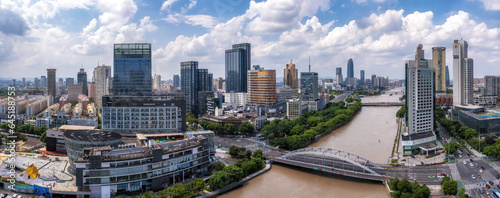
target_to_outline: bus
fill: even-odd
[[[496,189],[493,189],[492,192],[494,193],[492,193],[495,198],[500,198],[500,191]]]

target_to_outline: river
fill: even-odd
[[[236,197],[286,197],[288,198],[295,197],[388,197],[388,193],[380,182],[368,182],[332,175],[325,175],[316,171],[302,169],[274,164],[271,170],[251,180],[241,187],[219,197],[223,198]],[[390,155],[397,130],[397,124],[395,114],[400,107],[363,107],[361,111],[347,124],[325,136],[308,146],[311,147],[329,147],[351,152],[377,163],[386,163]],[[384,94],[377,96],[363,97],[362,102],[399,102],[398,98],[402,96],[401,91],[397,95],[394,91],[389,91]]]

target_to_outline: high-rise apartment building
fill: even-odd
[[[252,70],[248,71],[248,76],[247,103],[250,103],[260,105],[276,105],[276,70],[266,70],[263,68],[257,68],[257,70]]]
[[[59,78],[58,81],[57,87],[58,86],[59,87],[63,87],[64,85],[64,79],[63,78]]]
[[[350,78],[354,78],[354,74],[353,63],[353,61],[351,57],[348,61],[347,66],[347,76],[348,80]]]
[[[447,64],[445,68],[446,72],[446,88],[450,87],[450,77],[448,65]]]
[[[482,94],[484,96],[500,96],[500,76],[486,76],[484,77],[485,81],[485,85],[484,90]]]
[[[40,88],[40,79],[36,78],[34,78],[34,88],[36,89]]]
[[[77,75],[77,82],[80,84],[82,84],[82,94],[88,95],[88,86],[87,75],[83,68],[81,68]]]
[[[89,82],[88,85],[88,94],[89,94],[87,98],[88,99],[94,101],[96,100],[96,83],[94,82]],[[80,99],[80,96],[79,97]]]
[[[221,77],[220,77],[216,79],[215,80],[215,85],[217,90],[223,90],[223,85],[225,80]]]
[[[198,105],[199,100],[198,96],[199,92],[206,92],[211,91],[211,86],[214,84],[209,81],[213,81],[213,76],[210,72],[209,74],[207,69],[198,69],[198,61],[188,61],[180,63],[181,71],[181,89],[186,96],[186,110],[192,113],[196,116],[200,114],[204,114],[206,112],[198,112],[198,109],[207,109],[205,108],[199,108],[199,103]]]
[[[300,82],[301,90],[301,99],[305,101],[308,100],[314,100],[318,99],[318,73],[316,72],[301,72]]]
[[[468,43],[463,40],[454,40],[453,47],[453,83],[453,105],[472,104],[473,100],[473,60],[468,58]]]
[[[26,80],[24,76],[22,79],[22,87],[26,87]]]
[[[115,95],[151,95],[152,84],[151,53],[151,43],[125,43],[123,44],[114,44],[114,65],[113,69],[114,73],[112,88]]]
[[[175,74],[177,75],[173,75],[173,87],[177,89],[178,88],[180,87],[180,79],[179,75]]]
[[[342,69],[341,67],[337,67],[336,70],[336,75],[337,85],[342,85],[343,83]]]
[[[360,84],[358,85],[363,86],[364,85],[365,79],[365,71],[364,70],[360,70]]]
[[[232,45],[233,48],[225,51],[225,66],[226,92],[247,92],[247,74],[251,67],[251,44],[247,43],[243,43],[239,44]]]
[[[432,53],[433,67],[435,71],[435,91],[438,92],[445,92],[446,90],[446,68],[445,70],[446,64],[446,48],[444,47],[433,47],[432,49]]]
[[[432,60],[424,59],[424,52],[422,44],[419,44],[416,50],[415,56],[415,60],[407,60],[405,65],[406,69],[406,87],[407,101],[406,99],[408,135],[403,135],[403,139],[404,155],[408,155],[411,154],[412,150],[417,149],[424,144],[428,144],[436,140],[435,136],[433,132],[434,128],[434,70],[432,67]]]
[[[298,71],[295,66],[295,65],[292,61],[288,64],[286,64],[286,68],[284,70],[284,84],[285,86],[289,86],[291,88],[297,88],[298,86]]]
[[[48,95],[53,97],[53,99],[56,95],[56,69],[47,69],[47,93]]]
[[[98,66],[94,68],[93,75],[93,81],[95,84],[95,98],[94,100],[96,104],[99,108],[102,108],[102,97],[109,94],[109,92],[107,89],[107,83],[111,77],[111,66],[101,65],[103,66]]]
[[[152,89],[155,90],[160,90],[161,88],[161,75],[157,74],[156,73],[153,77],[152,82],[153,86]]]

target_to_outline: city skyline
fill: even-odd
[[[43,1],[25,4],[13,2],[0,4],[0,9],[6,11],[8,20],[0,25],[0,39],[4,41],[1,46],[0,63],[7,66],[0,78],[39,78],[46,68],[57,68],[58,77],[76,77],[76,70],[81,67],[90,72],[99,64],[112,65],[113,43],[152,43],[152,72],[169,77],[180,73],[178,65],[181,61],[198,60],[201,66],[214,72],[214,77],[224,77],[224,70],[219,66],[224,64],[224,50],[234,43],[252,43],[252,61],[269,69],[281,70],[293,58],[299,72],[308,71],[308,57],[311,56],[312,70],[334,78],[333,69],[339,66],[345,68],[345,63],[351,56],[356,63],[356,71],[363,70],[368,74],[388,76],[392,79],[405,79],[401,63],[410,58],[406,53],[419,43],[429,47],[442,46],[447,48],[446,63],[452,63],[451,48],[453,40],[462,38],[471,44],[470,55],[474,57],[477,67],[475,73],[478,78],[490,73],[500,73],[500,68],[493,67],[500,62],[498,47],[500,43],[500,21],[494,19],[500,17],[500,3],[486,0],[479,1],[441,2],[424,1],[416,2],[402,2],[391,0],[374,1],[360,0],[337,3],[329,1],[282,3],[278,0],[271,0],[263,2],[242,1],[231,4],[220,2],[226,6],[218,7],[209,2],[166,0],[168,1],[151,3],[128,1],[47,2]],[[276,77],[281,78],[283,74],[279,71]],[[123,9],[110,9],[118,5]],[[276,9],[279,4],[284,9]],[[353,75],[359,79],[357,71]],[[426,52],[428,58],[432,52]]]

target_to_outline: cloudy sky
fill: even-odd
[[[46,68],[57,68],[57,77],[74,77],[82,66],[90,76],[97,63],[113,66],[112,43],[141,42],[153,43],[153,73],[159,73],[165,81],[180,72],[180,61],[198,60],[200,68],[206,68],[217,77],[224,77],[224,51],[231,48],[231,44],[247,42],[252,44],[252,64],[258,64],[267,69],[277,69],[277,77],[282,77],[284,65],[292,59],[300,71],[307,71],[309,56],[313,71],[319,72],[321,78],[334,76],[335,67],[342,67],[345,77],[347,60],[352,57],[354,61],[355,76],[359,78],[359,70],[364,69],[367,77],[374,74],[396,79],[404,79],[404,61],[413,58],[415,49],[419,43],[423,44],[426,58],[431,58],[431,47],[442,46],[447,48],[447,63],[452,71],[452,40],[462,38],[469,42],[469,56],[475,60],[475,78],[487,75],[500,75],[500,0],[404,0],[348,0],[340,1],[318,0],[275,0],[259,1],[237,0],[162,0],[43,0],[39,1],[21,0],[0,0],[0,78],[31,78],[46,75]]]

